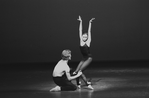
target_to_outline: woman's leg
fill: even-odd
[[[82,73],[81,77],[85,84],[86,85],[88,86],[88,82],[86,76]]]
[[[80,69],[83,63],[84,63],[83,59],[82,62],[81,60],[75,71],[74,72],[78,73],[76,72],[80,71]]]
[[[78,66],[75,72],[78,72],[79,70],[84,71],[87,66],[92,62],[92,57],[90,57],[85,61],[81,61]],[[79,80],[79,78],[82,78],[82,80],[86,83],[84,84],[88,85],[88,82],[86,77],[83,73],[81,76],[82,77],[79,77],[76,79],[77,85],[80,85]]]
[[[75,71],[73,72],[78,73],[76,72],[80,71],[80,69],[83,63],[84,63],[83,59],[82,62],[81,60]],[[76,83],[79,87],[80,84],[80,80],[79,82],[80,78],[79,76],[77,79],[76,77]]]
[[[92,57],[90,57],[85,61],[84,62],[80,68],[80,70],[83,70],[81,71],[85,70],[85,69],[92,61]]]
[[[92,57],[90,57],[85,61],[84,62],[81,67],[80,70],[84,71],[88,65],[92,62]],[[82,73],[81,77],[87,86],[90,85],[87,80],[86,76],[83,74]]]
[[[95,89],[91,86],[91,82],[88,82],[86,76],[83,74],[81,75],[82,79],[87,87],[92,90]]]

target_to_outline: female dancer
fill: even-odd
[[[91,38],[91,22],[96,18],[92,18],[89,22],[88,33],[86,33],[82,34],[82,20],[80,16],[79,15],[78,21],[80,21],[79,30],[80,44],[80,50],[83,56],[83,58],[79,64],[74,72],[74,74],[80,71],[80,70],[83,71],[84,71],[86,67],[90,64],[92,60],[92,56],[90,52],[90,48]],[[93,89],[93,87],[92,87],[90,82],[88,82],[84,74],[82,74],[81,77],[85,83],[88,87],[88,88]],[[79,78],[75,79],[77,80],[78,89],[79,88],[81,87],[79,82]]]

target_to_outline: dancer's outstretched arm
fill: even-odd
[[[81,41],[82,39],[82,27],[83,29],[82,24],[82,20],[80,15],[79,18],[76,20],[80,21],[79,30],[79,35]]]
[[[91,25],[92,21],[96,18],[92,18],[89,22],[88,33],[88,41],[90,47],[91,37]]]

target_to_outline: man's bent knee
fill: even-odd
[[[73,86],[71,90],[73,91],[77,90],[77,87],[75,86]]]
[[[94,58],[90,57],[88,59],[89,61],[93,61],[91,60]]]

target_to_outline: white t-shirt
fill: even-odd
[[[53,72],[53,77],[61,76],[60,77],[65,73],[68,72],[70,72],[70,69],[67,63],[69,61],[64,60],[60,60],[56,65]]]

